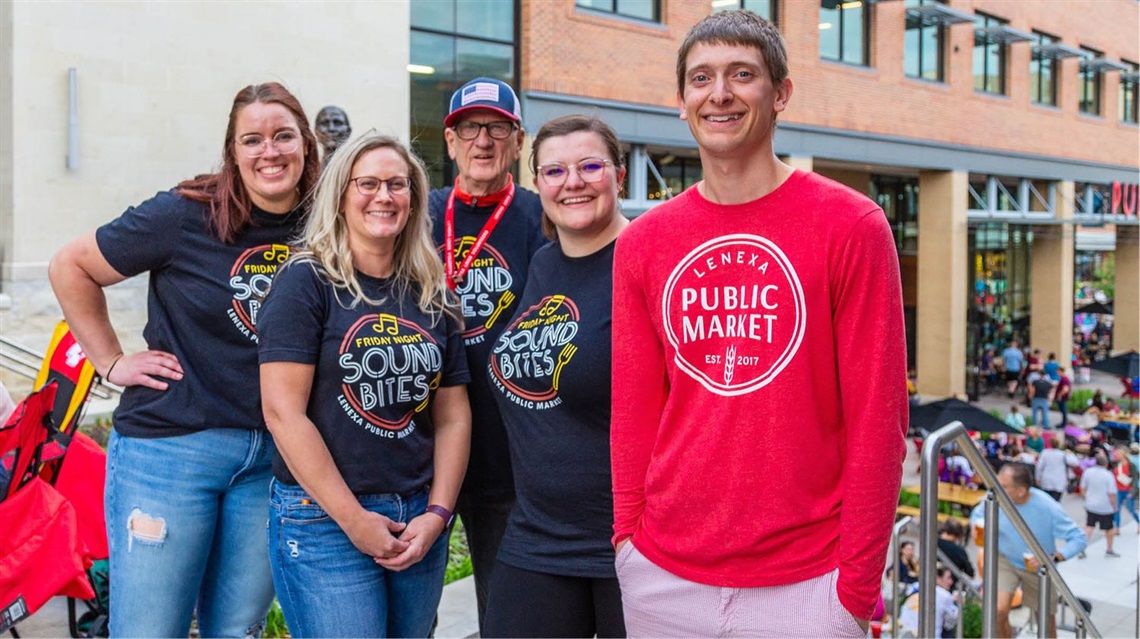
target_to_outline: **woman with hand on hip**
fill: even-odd
[[[320,174],[315,140],[298,100],[278,83],[244,87],[234,99],[225,136],[221,171],[188,180],[123,213],[120,217],[65,246],[52,260],[48,274],[69,326],[101,377],[126,389],[114,414],[114,430],[109,441],[105,505],[110,553],[112,636],[186,636],[195,609],[202,636],[240,637],[259,630],[274,595],[264,533],[273,447],[262,418],[258,384],[256,323],[262,295],[305,217],[308,196]],[[144,352],[124,353],[109,318],[104,288],[141,273],[150,273]]]
[[[628,223],[619,208],[619,193],[625,172],[616,133],[600,120],[572,114],[544,124],[534,139],[531,162],[544,211],[544,229],[554,241],[535,252],[516,314],[494,346],[488,368],[508,434],[517,497],[493,571],[485,626],[489,636],[612,637],[625,635],[620,588],[615,573],[612,537],[613,507],[610,466],[611,336],[613,252],[615,240]]]
[[[441,596],[447,558],[448,528],[468,460],[471,420],[465,385],[470,380],[461,337],[462,323],[431,242],[427,179],[423,165],[396,139],[371,133],[339,147],[323,173],[299,253],[279,272],[262,310],[260,330],[261,381],[266,421],[277,445],[270,509],[270,561],[285,619],[294,637],[427,637]]]

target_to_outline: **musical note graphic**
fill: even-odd
[[[561,306],[565,299],[565,295],[554,295],[546,302],[538,314],[541,317],[547,317],[554,314]]]
[[[263,252],[263,259],[270,262],[284,263],[288,258],[290,250],[287,245],[279,244],[272,244],[270,250]]]
[[[378,314],[378,322],[373,324],[371,328],[374,332],[379,333],[387,332],[390,335],[397,335],[399,331],[397,319],[394,315],[388,314]]]

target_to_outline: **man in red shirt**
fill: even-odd
[[[773,154],[776,116],[787,108],[792,92],[783,40],[776,27],[749,11],[714,13],[691,29],[678,54],[678,105],[699,147],[705,180],[634,221],[617,242],[614,270],[612,459],[614,491],[616,564],[629,636],[796,635],[863,636],[877,600],[901,478],[907,419],[906,356],[898,255],[882,210],[862,194],[812,173],[791,168]]]

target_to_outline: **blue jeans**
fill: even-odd
[[[292,637],[427,637],[431,631],[441,597],[447,561],[448,533],[441,534],[422,560],[402,571],[390,571],[375,563],[373,558],[359,551],[335,521],[300,487],[273,481],[270,502],[270,561],[280,604]],[[427,490],[405,497],[393,494],[358,495],[362,507],[398,522],[407,522],[426,511]]]
[[[1049,429],[1049,418],[1050,400],[1047,398],[1033,398],[1031,401],[1031,415],[1035,426],[1045,429]],[[1041,415],[1040,419],[1037,418],[1039,410]]]
[[[186,637],[196,607],[201,637],[241,637],[259,634],[274,595],[266,541],[266,508],[274,447],[268,432],[242,429],[212,429],[188,435],[150,439],[110,435],[105,506],[110,554],[111,604],[110,632],[113,637]]]
[[[1131,490],[1121,491],[1117,490],[1117,508],[1113,515],[1114,527],[1119,528],[1121,523],[1122,517],[1121,513],[1127,508],[1136,523],[1140,523],[1140,516],[1138,516],[1135,500],[1131,497]]]

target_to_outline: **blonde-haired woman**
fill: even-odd
[[[320,180],[300,252],[279,272],[259,317],[261,384],[266,421],[277,445],[270,511],[270,557],[276,589],[293,636],[428,636],[441,594],[447,554],[447,530],[466,467],[470,442],[470,413],[465,386],[469,379],[460,333],[461,328],[430,240],[426,176],[422,163],[394,138],[369,133],[339,148]]]

